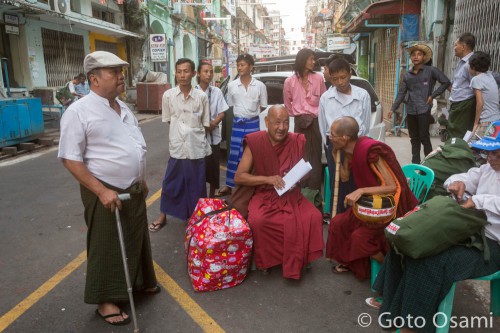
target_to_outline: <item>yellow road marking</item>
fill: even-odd
[[[155,262],[153,262],[158,281],[165,289],[200,327],[206,332],[225,332],[180,286]],[[0,332],[2,332],[30,308],[53,289],[83,263],[86,261],[86,251],[83,251],[62,269],[31,294],[5,314],[0,319]],[[161,195],[161,189],[146,200],[147,207],[154,203]]]
[[[65,278],[81,265],[86,259],[86,251],[84,251],[80,254],[62,269],[31,294],[0,318],[0,333],[4,330],[21,315],[53,289]]]
[[[157,280],[165,289],[177,302],[184,310],[200,327],[204,332],[219,333],[226,332],[218,325],[216,321],[212,318],[188,295],[156,262],[154,264]]]

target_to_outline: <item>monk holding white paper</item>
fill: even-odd
[[[245,139],[245,148],[235,176],[235,184],[254,187],[254,192],[248,205],[248,221],[252,229],[254,240],[254,261],[258,269],[267,273],[270,267],[282,265],[284,278],[300,279],[302,270],[307,264],[323,255],[324,242],[322,232],[322,215],[301,193],[299,186],[293,186],[280,196],[275,189],[282,190],[286,183],[282,178],[303,158],[305,139],[304,134],[289,133],[289,117],[286,108],[281,105],[275,105],[269,109],[269,113],[265,120],[268,130],[254,133],[247,135]]]

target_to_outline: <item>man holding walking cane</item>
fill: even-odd
[[[98,51],[86,55],[84,62],[84,67],[90,86],[90,93],[71,105],[65,112],[61,120],[61,133],[58,157],[80,184],[81,197],[84,207],[84,215],[87,226],[87,270],[84,302],[99,305],[95,313],[110,325],[124,325],[130,323],[130,318],[117,304],[128,301],[127,284],[121,256],[117,226],[115,219],[115,209],[119,208],[130,274],[132,278],[131,285],[133,289],[153,294],[160,291],[154,272],[148,231],[145,199],[148,193],[148,188],[144,179],[146,144],[139,128],[137,120],[127,106],[117,98],[124,90],[125,85],[123,67],[129,64],[110,52]],[[122,202],[118,196],[121,193],[130,193],[130,200]]]

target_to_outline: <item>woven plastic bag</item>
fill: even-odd
[[[197,291],[211,291],[233,287],[241,283],[246,277],[249,267],[253,243],[252,232],[247,222],[237,210],[229,206],[222,199],[200,199],[188,223],[186,234],[185,243],[187,258],[188,271],[193,288]]]

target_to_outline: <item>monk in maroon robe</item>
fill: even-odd
[[[392,149],[384,143],[367,137],[357,137],[358,125],[355,119],[351,117],[341,117],[331,125],[331,137],[336,148],[342,150],[348,155],[352,155],[351,167],[357,190],[346,196],[345,204],[351,206],[348,210],[334,217],[329,226],[326,250],[326,257],[334,259],[338,264],[332,268],[334,273],[352,271],[358,279],[362,280],[370,277],[370,257],[381,262],[389,248],[384,233],[385,223],[375,226],[366,224],[355,216],[352,207],[357,200],[364,194],[390,194],[399,193],[396,217],[402,216],[417,205],[417,200],[409,188],[405,177]],[[378,176],[372,168],[372,163],[378,171]]]
[[[255,190],[248,205],[248,222],[252,230],[254,239],[254,261],[258,269],[265,270],[273,266],[282,265],[284,278],[300,279],[302,270],[307,264],[323,255],[324,244],[322,230],[322,214],[301,194],[300,186],[295,186],[279,197],[275,188],[281,189],[286,185],[282,177],[302,159],[305,140],[303,134],[289,133],[289,117],[286,108],[280,105],[275,105],[269,109],[269,113],[265,120],[268,131],[261,131],[247,135],[245,139],[246,146],[235,176],[235,181],[237,185],[253,186]]]

